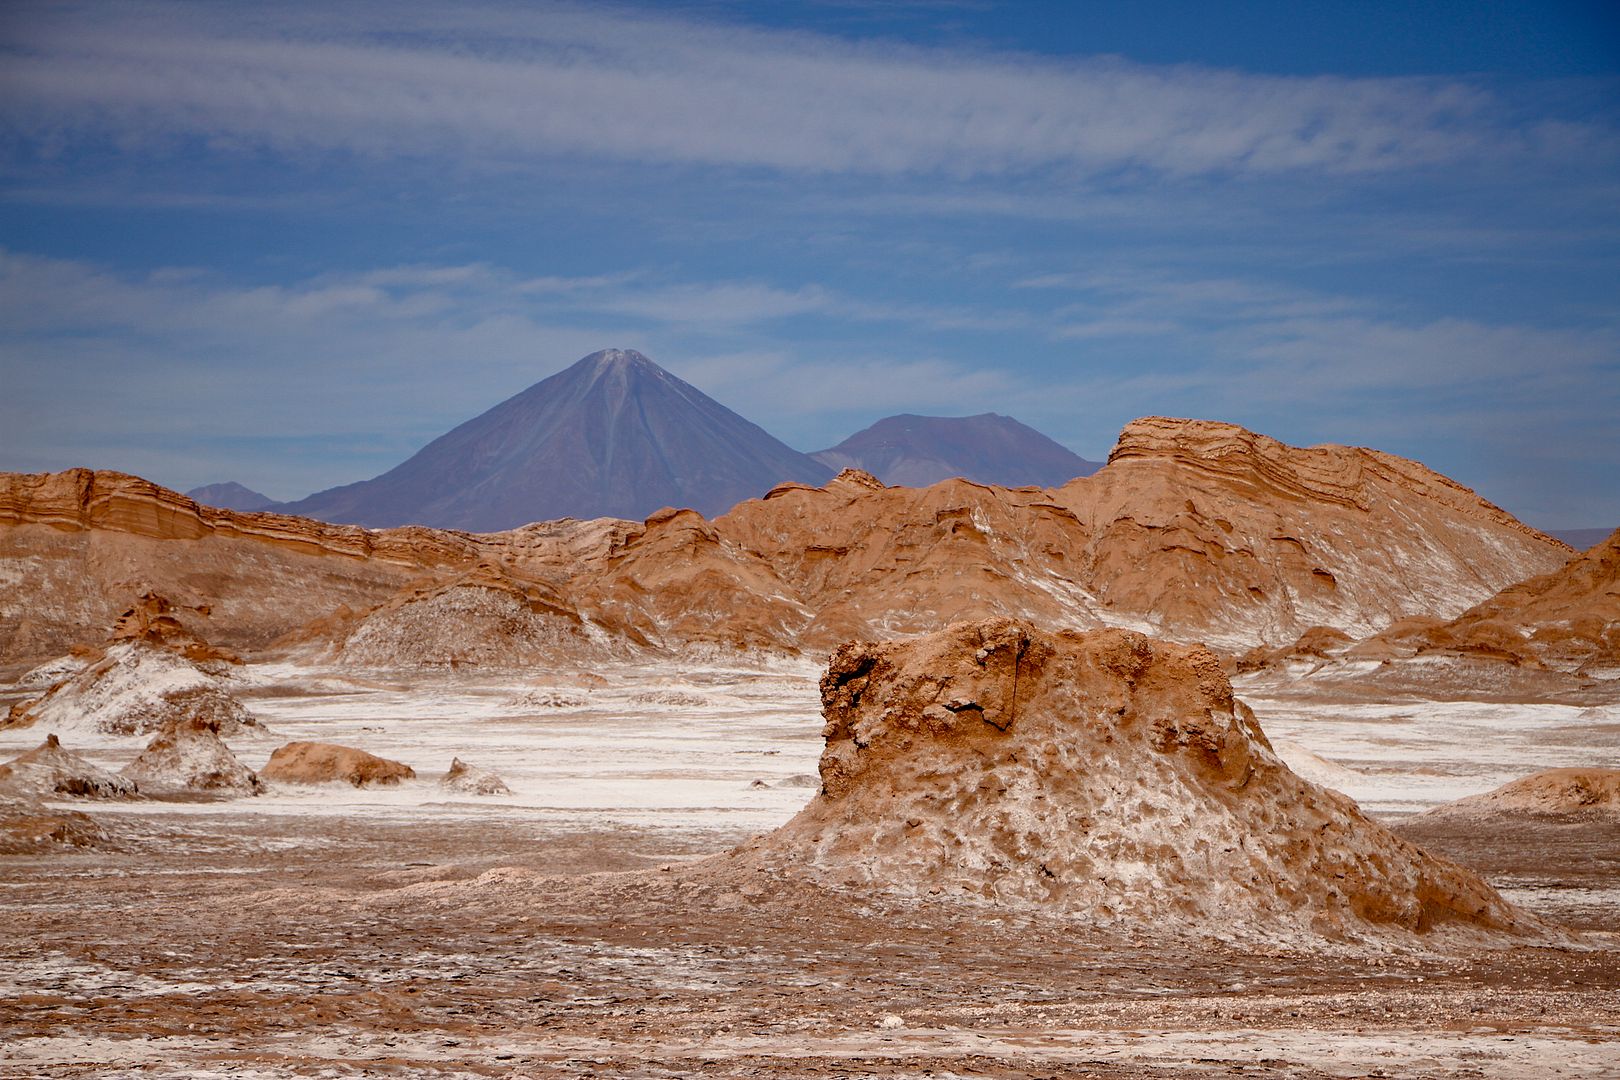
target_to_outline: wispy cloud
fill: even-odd
[[[560,6],[279,5],[246,14],[203,5],[139,4],[99,10],[93,25],[71,9],[31,7],[7,20],[0,78],[0,121],[45,152],[88,137],[108,137],[125,146],[258,150],[410,158],[450,155],[462,165],[511,166],[577,153],[624,161],[883,175],[1001,176],[1054,170],[1079,177],[1137,170],[1166,175],[1274,175],[1306,170],[1352,174],[1427,167],[1506,155],[1564,157],[1614,152],[1614,132],[1588,123],[1512,118],[1487,88],[1457,80],[1270,77],[1188,67],[1150,67],[1109,58],[1063,63],[1026,55],[941,50],[722,26],[684,19]]]

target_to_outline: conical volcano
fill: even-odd
[[[833,473],[633,350],[610,349],[594,353],[436,439],[398,467],[374,479],[324,491],[280,508],[283,512],[374,527],[415,524],[482,532],[503,530],[539,520],[602,517],[643,518],[664,506],[689,507],[711,517],[786,480],[823,484]]]

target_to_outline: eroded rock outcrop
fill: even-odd
[[[0,596],[0,658],[19,662],[59,655],[127,608],[133,592],[156,591],[179,611],[210,608],[211,640],[234,651],[280,648],[371,664],[399,655],[457,662],[455,639],[478,640],[488,627],[517,618],[532,649],[588,658],[594,650],[824,651],[851,637],[924,634],[963,619],[1009,616],[1074,629],[1116,626],[1238,651],[1285,646],[1316,625],[1360,639],[1407,615],[1449,620],[1513,583],[1560,567],[1571,550],[1421,465],[1375,451],[1342,447],[1295,448],[1227,424],[1147,417],[1126,427],[1106,468],[1055,489],[994,487],[953,479],[925,488],[889,487],[851,469],[821,487],[787,482],[711,521],[691,510],[663,509],[642,522],[563,520],[485,535],[415,528],[372,531],[272,514],[216,510],[121,473],[0,474],[0,568],[20,584]]]
[[[415,778],[415,771],[409,766],[353,748],[320,742],[295,741],[278,748],[258,774],[262,780],[279,783],[314,785],[330,783],[347,783],[353,786],[388,785]]]
[[[50,688],[42,697],[14,705],[1,727],[49,727],[54,730],[126,737],[149,735],[173,724],[190,721],[205,723],[226,737],[264,729],[219,677],[179,653],[142,641],[126,641],[110,646],[98,660]]]
[[[253,795],[263,791],[264,786],[255,773],[242,764],[220,736],[218,727],[207,719],[188,717],[165,726],[133,762],[121,770],[122,775],[135,781],[148,793],[167,791],[190,791],[232,795]]]
[[[821,762],[822,791],[790,824],[734,853],[732,858],[835,885],[1065,912],[1093,922],[1245,938],[1290,939],[1315,936],[1350,940],[1441,931],[1529,934],[1542,930],[1472,872],[1427,854],[1365,816],[1349,798],[1301,780],[1277,758],[1248,708],[1235,699],[1216,656],[1204,648],[1172,645],[1126,631],[1044,634],[1013,620],[989,620],[894,644],[848,643],[836,652],[822,681],[826,746]]]
[[[512,794],[510,789],[500,777],[491,771],[476,767],[456,757],[445,775],[439,782],[439,786],[443,789],[460,793],[487,796]]]
[[[1392,628],[1356,650],[1364,655],[1381,646],[1385,655],[1400,657],[1434,653],[1488,660],[1600,679],[1620,679],[1620,534],[1619,530],[1602,543],[1573,558],[1557,570],[1512,585],[1447,622]]]
[[[330,655],[343,664],[370,668],[511,670],[530,668],[563,659],[598,660],[612,654],[610,635],[588,625],[575,606],[555,589],[543,583],[517,579],[486,564],[445,583],[419,587],[399,595],[356,621]]]
[[[0,856],[34,856],[103,846],[111,840],[108,831],[91,816],[82,812],[48,807],[36,799],[22,799],[0,796]]]
[[[1424,817],[1490,819],[1535,819],[1557,821],[1609,820],[1620,823],[1620,769],[1588,767],[1570,767],[1543,770],[1518,779],[1491,791],[1457,800],[1426,811]]]
[[[130,797],[137,793],[138,787],[135,781],[100,768],[62,746],[54,732],[39,746],[0,766],[0,794],[15,797],[75,797],[101,799]]]

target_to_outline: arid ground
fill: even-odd
[[[1587,756],[1613,757],[1614,712],[1590,705],[1358,706],[1346,711],[1272,688],[1265,704],[1289,742],[1344,770],[1344,785],[1421,844],[1480,870],[1515,903],[1582,932],[1575,946],[1435,952],[1412,946],[1378,954],[1226,944],[1165,932],[1123,935],[1021,910],[897,899],[702,866],[701,858],[784,821],[809,797],[820,741],[812,668],[786,666],[768,671],[623,669],[600,681],[371,683],[280,668],[253,669],[245,699],[277,737],[235,747],[253,765],[283,738],[328,737],[413,763],[421,779],[393,790],[288,789],[234,802],[130,802],[92,808],[108,840],[90,849],[0,860],[8,928],[0,961],[0,1073],[8,1077],[1085,1076],[1612,1076],[1620,1074],[1620,826],[1584,824],[1484,830],[1410,815],[1457,789],[1482,790],[1547,758],[1565,760],[1584,731]],[[502,773],[515,794],[484,799],[441,793],[433,782],[455,753]],[[134,751],[109,741],[90,755],[113,765]],[[1455,738],[1457,724],[1488,726],[1493,740]],[[38,741],[25,731],[4,733],[8,753]]]

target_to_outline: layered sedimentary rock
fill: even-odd
[[[340,606],[369,610],[427,572],[442,566],[466,567],[477,563],[476,545],[458,534],[409,529],[381,533],[267,513],[241,513],[200,505],[181,495],[127,474],[76,469],[54,474],[0,474],[0,581],[0,657],[14,660],[60,656],[73,646],[102,641],[108,627],[145,592],[158,592],[180,609],[209,608],[209,640],[224,648],[247,653]]]
[[[0,766],[0,795],[15,797],[80,797],[101,799],[127,797],[137,793],[137,782],[95,766],[79,755],[67,750],[53,733],[39,746]]]
[[[209,640],[226,649],[262,654],[273,645],[329,658],[352,648],[356,663],[454,661],[454,625],[465,620],[470,641],[524,606],[540,620],[521,634],[554,659],[583,661],[624,652],[702,647],[824,652],[849,637],[924,634],[957,620],[1007,615],[1069,628],[1126,627],[1238,651],[1284,645],[1315,625],[1360,638],[1409,615],[1448,621],[1510,584],[1563,565],[1571,551],[1419,464],[1372,451],[1340,447],[1295,449],[1230,425],[1149,418],[1127,426],[1106,468],[1056,489],[997,488],[954,479],[925,488],[891,487],[852,469],[822,487],[788,483],[711,521],[690,510],[666,509],[641,522],[562,520],[484,536],[414,528],[373,531],[271,514],[218,511],[129,476],[88,472],[0,477],[0,572],[16,585],[0,595],[0,657],[11,663],[44,659],[93,638],[143,593],[155,590],[181,612],[208,609]],[[444,612],[446,640],[435,641],[431,612]]]
[[[258,774],[265,781],[300,784],[348,783],[355,787],[396,784],[403,780],[415,779],[415,772],[409,766],[353,748],[319,742],[295,741],[278,748]]]
[[[1365,816],[1350,799],[1296,777],[1277,757],[1248,709],[1234,697],[1216,656],[1204,648],[1172,645],[1127,631],[1045,634],[1010,619],[966,624],[901,644],[847,643],[835,653],[821,684],[826,726],[820,792],[793,821],[727,858],[836,886],[1063,912],[1097,923],[1237,937],[1365,939],[1440,931],[1495,934],[1542,932],[1469,870],[1428,855]]]
[[[1606,820],[1620,823],[1620,769],[1587,767],[1569,767],[1543,770],[1518,779],[1491,791],[1457,800],[1426,812],[1424,817],[1481,819],[1535,819],[1561,821]]]
[[[1147,613],[1161,632],[1197,625],[1205,640],[1235,646],[1245,638],[1279,646],[1318,624],[1361,638],[1405,614],[1449,617],[1510,584],[1554,568],[1570,555],[1568,547],[1525,525],[1461,485],[1413,461],[1368,449],[1338,446],[1295,448],[1230,424],[1146,417],[1125,427],[1104,471],[1057,491],[1055,501],[1071,509],[1091,529],[1089,580],[1100,601],[1113,608]]]

